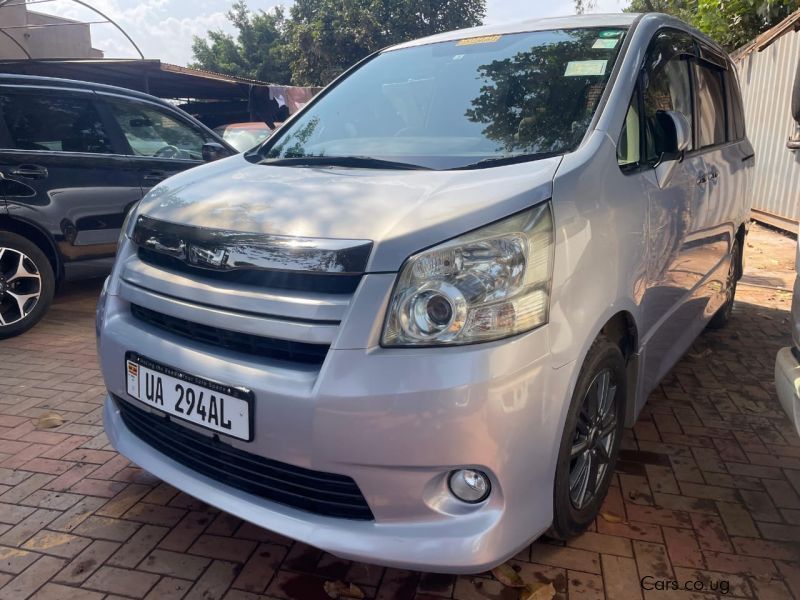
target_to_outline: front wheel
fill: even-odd
[[[0,339],[12,337],[22,333],[37,323],[48,310],[54,294],[55,280],[51,264],[40,248],[26,238],[10,233],[0,232]]]
[[[554,488],[554,516],[550,536],[565,540],[580,534],[593,522],[608,491],[618,454],[624,426],[626,399],[625,361],[619,347],[601,334],[591,346],[577,380],[560,445]]]

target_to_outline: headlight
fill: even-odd
[[[546,323],[548,317],[550,284],[552,272],[554,236],[551,205],[547,202],[412,256],[405,263],[398,278],[389,307],[382,336],[382,346],[420,346],[464,344],[494,340],[527,331]]]
[[[138,202],[131,206],[126,215],[123,222],[118,240],[118,246],[122,244],[126,237],[129,238],[131,237],[135,219],[133,219],[139,205]]]

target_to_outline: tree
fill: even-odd
[[[396,43],[449,30],[480,25],[485,14],[485,0],[296,0],[289,11],[288,19],[280,6],[271,12],[250,12],[244,0],[237,0],[226,15],[238,32],[236,38],[221,31],[210,31],[207,39],[195,37],[193,43],[194,61],[191,66],[214,71],[279,83],[293,83],[301,85],[324,85],[354,63],[380,48]]]
[[[291,78],[290,60],[285,41],[286,20],[283,8],[277,7],[271,12],[259,11],[251,14],[244,0],[236,0],[226,15],[238,32],[236,38],[221,31],[208,31],[209,40],[194,36],[192,48],[195,60],[190,66],[203,69],[243,77],[278,83],[288,83]]]
[[[661,12],[676,16],[688,22],[720,43],[726,50],[731,51],[747,43],[785,18],[800,7],[798,0],[631,0],[630,4],[625,10],[631,12]],[[576,12],[581,13],[596,6],[596,0],[575,0]]]
[[[293,82],[302,85],[324,85],[351,65],[382,47],[408,40],[445,31],[480,25],[485,14],[485,0],[296,0],[291,9],[287,28],[289,50],[294,59],[292,63]]]

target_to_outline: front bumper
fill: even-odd
[[[777,392],[781,404],[800,436],[800,363],[789,346],[778,351],[775,367],[775,381]]]
[[[189,494],[252,523],[350,559],[420,570],[469,573],[485,570],[509,558],[548,528],[552,520],[553,483],[557,452],[576,364],[552,369],[546,328],[500,342],[453,348],[385,349],[379,347],[331,349],[321,367],[287,368],[285,363],[256,358],[198,344],[135,320],[125,299],[108,293],[101,306],[99,348],[102,370],[110,394],[104,409],[106,431],[114,447],[139,466]],[[146,444],[126,427],[114,402],[137,402],[126,395],[124,359],[129,350],[180,370],[225,383],[247,387],[256,395],[253,442],[222,438],[228,444],[246,452],[299,467],[349,476],[356,482],[375,517],[374,521],[356,521],[322,516],[285,506],[225,485],[192,470]],[[449,471],[466,467],[482,469],[492,479],[492,495],[481,504],[471,505],[456,500],[446,486]],[[208,434],[188,423],[188,429]]]

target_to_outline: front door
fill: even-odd
[[[640,78],[642,146],[638,165],[649,206],[647,271],[645,289],[642,300],[642,333],[644,380],[646,391],[651,390],[679,358],[703,326],[692,293],[705,274],[704,267],[696,261],[694,235],[707,198],[707,169],[703,156],[694,151],[693,142],[682,160],[674,165],[668,176],[660,167],[668,122],[664,111],[682,112],[694,130],[691,69],[694,57],[694,45],[691,36],[677,30],[665,29],[656,34],[650,46]]]
[[[122,222],[129,207],[141,197],[141,191],[137,173],[109,133],[93,99],[93,93],[59,89],[9,88],[0,88],[0,120],[2,124],[4,142],[0,151],[0,173],[4,179],[2,188],[10,215],[37,224],[52,235],[65,262],[114,256]]]
[[[103,94],[103,101],[130,147],[133,162],[136,166],[144,193],[162,181],[173,175],[203,163],[202,151],[203,143],[217,141],[211,135],[177,113],[157,104],[143,101],[135,101]]]

